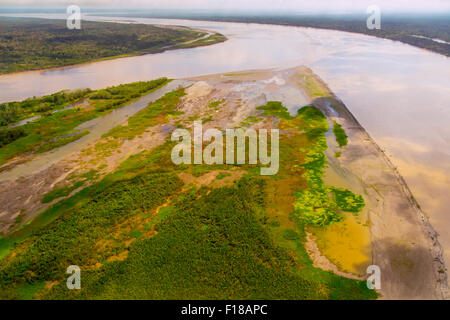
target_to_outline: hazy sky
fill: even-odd
[[[15,7],[22,6],[43,8],[41,7],[57,7],[66,6],[70,4],[77,4],[85,8],[99,7],[104,8],[145,8],[149,9],[153,8],[164,9],[204,9],[255,10],[289,11],[308,12],[332,12],[336,13],[353,12],[364,12],[367,7],[372,4],[377,5],[385,12],[450,12],[450,0],[0,0],[0,7]]]

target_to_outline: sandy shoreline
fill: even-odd
[[[157,27],[176,30],[188,30],[201,32],[207,34],[192,40],[185,42],[164,47],[154,52],[127,53],[115,56],[105,57],[79,63],[43,68],[34,69],[18,71],[6,73],[0,73],[0,76],[18,76],[22,75],[26,73],[37,73],[49,71],[62,70],[78,67],[104,61],[133,57],[145,55],[150,54],[156,54],[163,53],[167,51],[174,50],[191,49],[201,47],[206,45],[195,46],[188,48],[177,48],[176,46],[187,44],[204,39],[206,35],[207,36],[214,35],[219,33],[205,29],[193,28],[183,26],[161,25],[153,25]],[[218,42],[213,43],[207,45],[217,44]],[[228,39],[224,40],[227,41]]]
[[[319,107],[330,119],[335,120],[343,126],[349,138],[349,144],[345,149],[340,160],[341,166],[359,177],[364,185],[371,202],[370,214],[373,260],[373,264],[380,266],[381,270],[382,284],[381,294],[383,299],[445,299],[449,297],[447,281],[447,274],[443,257],[443,250],[438,240],[438,235],[429,222],[427,216],[420,208],[405,181],[391,161],[360,124],[343,103],[330,91],[332,98],[332,111],[324,101],[316,101],[315,105]],[[323,82],[309,70],[317,81]]]

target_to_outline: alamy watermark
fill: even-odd
[[[371,5],[366,9],[366,13],[371,15],[367,18],[366,24],[368,29],[371,30],[377,29],[377,30],[381,29],[381,10],[379,6],[375,5]]]
[[[80,30],[81,28],[81,9],[79,6],[75,5],[71,5],[67,7],[66,12],[68,15],[66,22],[67,28],[71,30]]]
[[[171,140],[179,143],[173,149],[171,155],[173,163],[177,165],[184,164],[205,164],[209,165],[216,164],[224,164],[224,157],[226,164],[245,164],[248,157],[248,164],[258,164],[258,160],[262,166],[260,170],[261,175],[274,175],[278,173],[279,167],[279,129],[270,129],[270,155],[268,151],[268,129],[262,129],[258,130],[250,129],[245,130],[240,128],[234,129],[226,129],[225,132],[217,129],[209,129],[203,132],[202,121],[194,121],[193,137],[191,137],[191,132],[186,129],[177,129],[172,132]],[[203,142],[210,143],[203,148]],[[192,148],[193,150],[193,162],[192,159]]]

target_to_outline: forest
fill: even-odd
[[[68,30],[65,20],[32,19],[0,17],[0,74],[64,66],[123,56],[162,52],[166,50],[188,47],[203,46],[225,41],[225,37],[219,34],[214,34],[203,40],[193,41],[207,34],[184,27],[176,28],[164,28],[150,25],[138,24],[123,24],[100,22],[93,22],[83,21],[81,30]]]

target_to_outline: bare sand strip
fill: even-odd
[[[342,167],[357,176],[362,182],[369,197],[373,263],[381,268],[381,293],[383,299],[445,299],[449,297],[446,269],[443,258],[443,251],[438,240],[438,236],[419,206],[404,180],[389,159],[341,101],[327,88],[330,94],[330,99],[316,99],[313,103],[323,111],[330,119],[335,120],[343,126],[349,138],[349,143],[339,159]],[[313,77],[325,87],[324,83],[307,68],[302,68],[301,72],[305,72]]]

